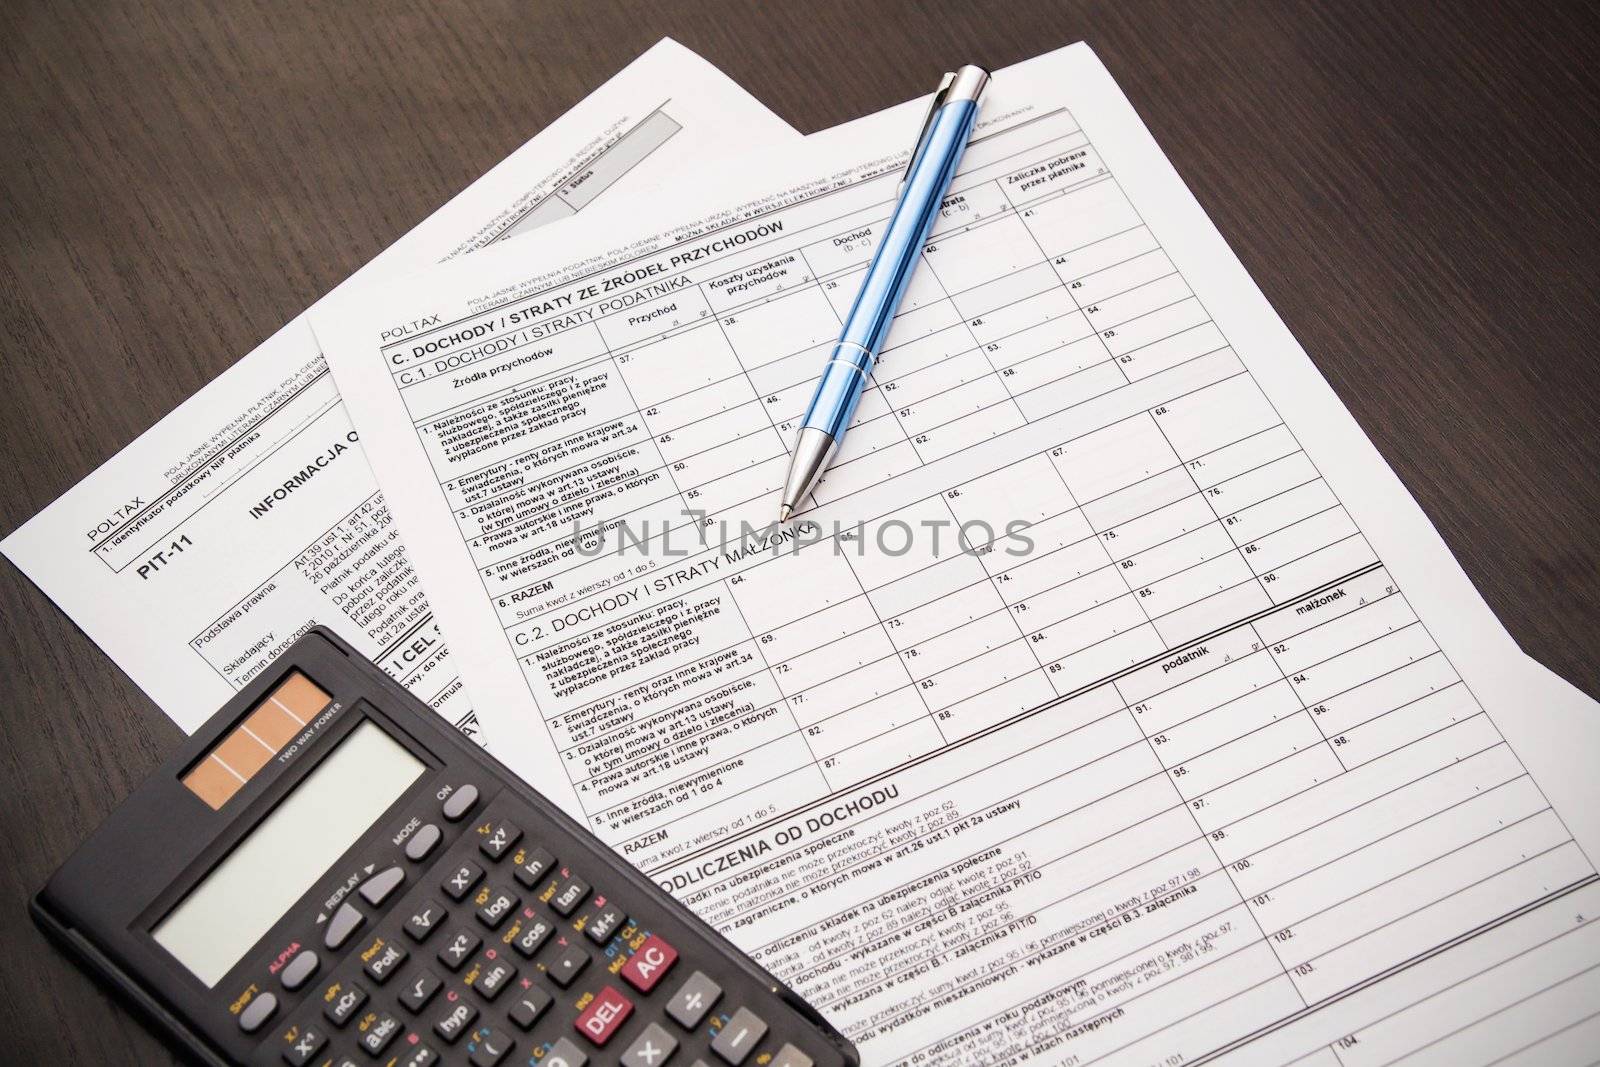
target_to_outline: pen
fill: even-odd
[[[943,200],[969,140],[989,73],[969,64],[944,77],[931,102],[898,191],[898,201],[875,250],[858,293],[820,377],[801,424],[781,500],[778,521],[786,521],[821,477],[844,436]]]

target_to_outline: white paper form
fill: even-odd
[[[575,224],[514,261],[493,251],[321,307],[314,320],[422,572],[506,760],[819,1006],[861,1044],[866,1064],[1190,1063],[1222,1054],[1245,1063],[1489,1062],[1507,1054],[1560,1063],[1595,1045],[1600,942],[1595,791],[1583,758],[1599,741],[1595,705],[1524,658],[1201,211],[1093,53],[1081,45],[1002,71],[851,432],[803,525],[746,534],[771,520],[796,420],[888,211],[919,104],[904,105],[752,164],[748,181],[680,195],[680,222],[643,241],[626,228]],[[399,341],[383,334],[397,320],[425,325]],[[1020,518],[1031,550],[1001,533]]]
[[[268,661],[314,623],[329,623],[451,721],[476,734],[472,709],[305,317],[300,316],[0,544],[1,548],[186,731],[194,729]],[[365,282],[489,245],[602,204],[615,211],[634,210],[633,191],[693,164],[729,138],[760,142],[795,136],[790,128],[719,71],[674,41],[665,39],[354,275]]]

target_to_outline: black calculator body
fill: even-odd
[[[318,627],[263,670],[166,765],[125,801],[53,877],[32,903],[35,920],[90,968],[134,1000],[197,1061],[209,1064],[418,1067],[459,1063],[485,1067],[571,1067],[622,1064],[631,1067],[838,1067],[860,1063],[855,1049],[805,1002],[330,632]]]

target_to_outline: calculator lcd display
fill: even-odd
[[[421,774],[426,766],[370,720],[363,721],[152,930],[152,937],[209,987],[214,986],[273,925]]]

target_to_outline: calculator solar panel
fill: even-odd
[[[138,789],[68,861],[33,902],[39,924],[145,1010],[199,1062],[328,1067],[428,1067],[433,1064],[662,1067],[840,1067],[860,1062],[852,1046],[798,997],[329,632],[318,628],[302,638],[194,736],[183,753]]]

